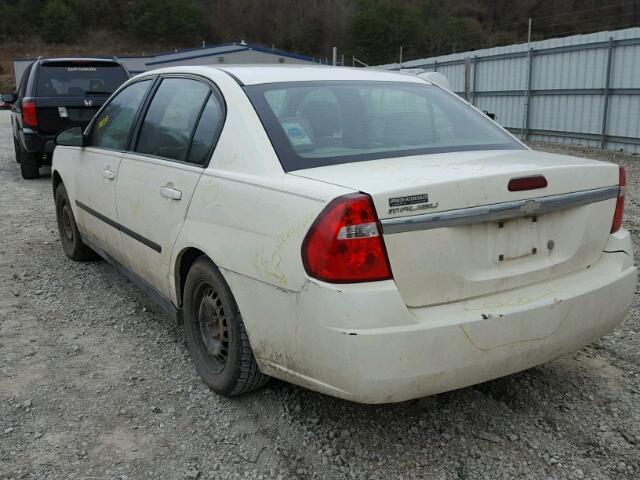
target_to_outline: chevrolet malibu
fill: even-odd
[[[609,163],[533,151],[473,107],[445,89],[415,76],[364,69],[288,66],[231,66],[227,67],[177,67],[149,72],[131,79],[112,95],[83,132],[76,126],[59,133],[53,161],[53,187],[61,243],[67,256],[76,261],[102,256],[147,293],[176,320],[183,320],[188,347],[197,371],[211,389],[227,396],[261,387],[272,376],[334,396],[365,403],[396,402],[467,386],[524,370],[573,351],[605,335],[621,321],[632,302],[637,276],[629,232],[621,227],[626,183],[624,169]]]

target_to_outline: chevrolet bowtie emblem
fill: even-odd
[[[540,203],[535,200],[528,200],[523,204],[521,205],[520,209],[519,209],[521,213],[526,214],[531,214],[535,213],[540,209],[541,205]]]

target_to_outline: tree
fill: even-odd
[[[145,41],[180,46],[189,44],[200,39],[202,13],[193,0],[137,0],[128,15],[127,26],[129,31],[133,36]]]
[[[533,17],[533,39],[635,25],[640,21],[639,2],[604,0],[473,0],[77,0],[0,0],[0,42],[29,48],[41,37],[44,43],[74,42],[89,54],[99,51],[116,54],[196,46],[202,41],[213,43],[245,41],[279,48],[324,59],[331,56],[331,47],[337,46],[340,54],[353,55],[370,64],[397,62],[401,45],[404,61],[527,40],[527,18]]]
[[[360,8],[353,16],[349,26],[351,47],[355,55],[371,63],[382,63],[392,61],[397,61],[399,46],[414,45],[423,42],[425,22],[416,14],[415,10],[397,2],[387,2],[380,0],[366,0],[360,3]]]
[[[79,22],[77,17],[71,7],[63,0],[49,0],[45,5],[40,16],[41,24],[40,32],[44,41],[50,43],[66,43],[78,40],[79,26]]]

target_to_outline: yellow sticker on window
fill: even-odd
[[[106,115],[98,121],[97,128],[100,129],[104,127],[109,121],[109,115]]]

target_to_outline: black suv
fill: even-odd
[[[50,165],[55,136],[61,129],[77,125],[83,128],[88,124],[96,112],[115,90],[131,76],[123,65],[115,59],[73,58],[47,59],[37,58],[24,72],[21,78],[17,93],[2,95],[2,101],[12,104],[12,125],[16,160],[20,163],[22,176],[26,179],[38,178],[40,165]]]

